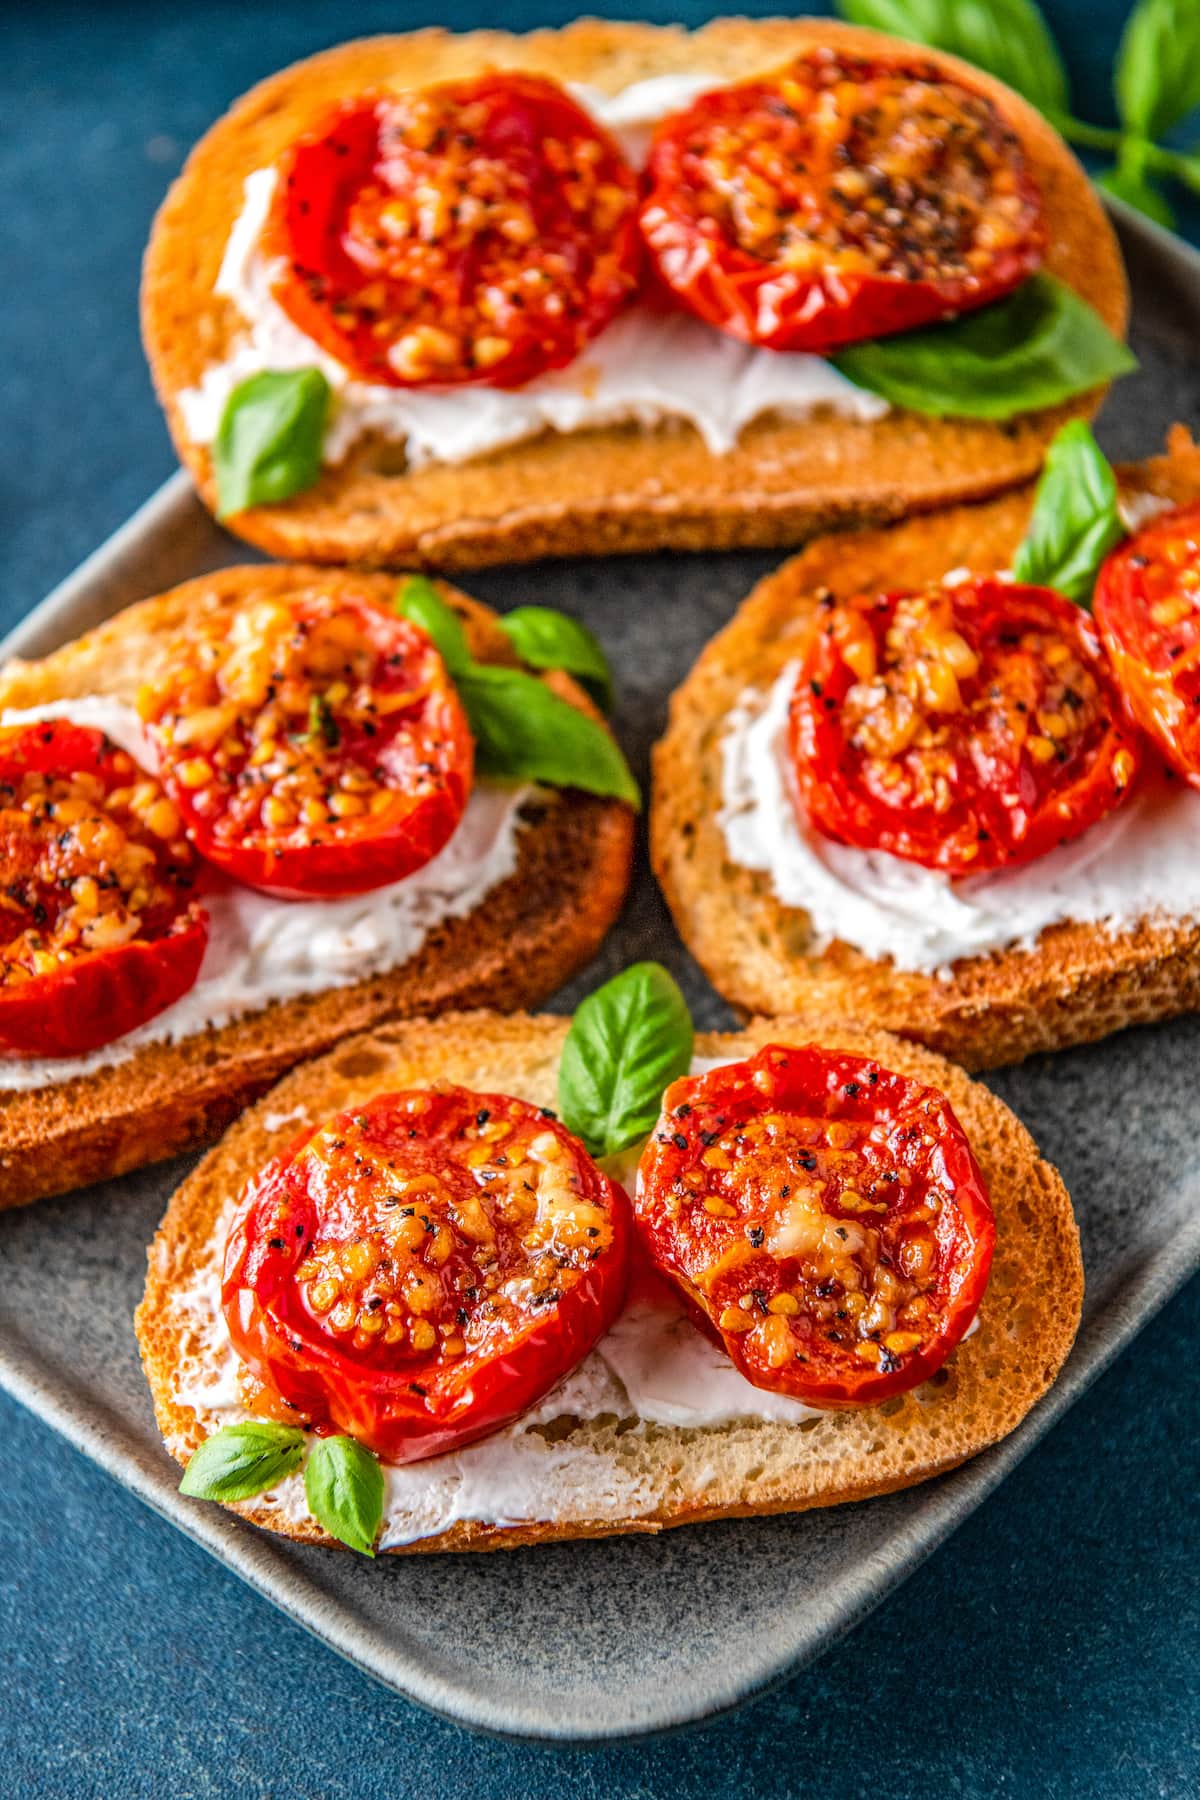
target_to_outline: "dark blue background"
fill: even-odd
[[[827,1796],[1124,1796],[1200,1794],[1199,1613],[1195,1558],[1200,1286],[1194,1282],[977,1516],[881,1610],[814,1668],[726,1723],[668,1741],[585,1753],[506,1745],[471,1736],[399,1701],[319,1647],[8,1400],[0,1404],[0,1795],[57,1796],[459,1796]],[[6,628],[128,514],[175,465],[141,359],[136,327],[137,265],[153,211],[188,146],[242,88],[284,62],[361,31],[404,28],[438,18],[432,6],[292,3],[5,7],[0,76],[0,189],[5,197],[4,431],[0,440],[0,521],[6,553],[0,628]],[[1053,0],[1047,9],[1071,62],[1078,110],[1099,121],[1110,117],[1109,67],[1125,8],[1121,0]],[[443,23],[526,26],[563,19],[570,8],[519,0],[504,17],[465,5]],[[710,8],[677,4],[605,7],[608,12],[697,23]]]

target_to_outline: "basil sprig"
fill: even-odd
[[[612,675],[606,656],[598,640],[582,623],[555,609],[533,605],[516,608],[500,618],[499,623],[522,661],[531,668],[563,671],[579,681],[602,711],[611,712],[613,700]]]
[[[363,1554],[374,1555],[373,1546],[383,1518],[384,1480],[377,1458],[360,1443],[347,1437],[315,1439],[305,1461],[308,1440],[302,1429],[266,1421],[250,1421],[218,1429],[193,1452],[180,1483],[180,1492],[192,1497],[226,1503],[246,1500],[273,1487],[304,1464],[305,1493],[311,1515],[332,1536]]]
[[[427,578],[418,576],[407,579],[396,598],[397,611],[427,632],[442,655],[462,701],[475,742],[479,772],[497,777],[540,781],[553,786],[572,787],[640,807],[640,793],[621,750],[604,727],[555,694],[541,680],[520,670],[474,661],[460,621]]]
[[[325,376],[316,367],[287,371],[265,371],[245,379],[231,392],[223,411],[212,451],[218,494],[217,516],[222,519],[260,505],[281,501],[314,485],[320,476],[324,433],[332,394]]]
[[[1138,367],[1134,356],[1084,300],[1058,279],[1041,272],[1004,299],[948,322],[848,347],[833,356],[834,364],[852,381],[909,410],[938,417],[969,417],[994,421],[1045,408],[1094,389]]]
[[[189,1461],[179,1486],[182,1493],[191,1497],[226,1502],[242,1501],[270,1488],[300,1467],[305,1452],[305,1433],[298,1428],[264,1421],[252,1421],[219,1429],[199,1446]]]
[[[1172,179],[1200,193],[1200,154],[1168,147],[1159,140],[1200,104],[1200,9],[1195,0],[1137,0],[1123,33],[1114,70],[1114,86],[1120,126],[1115,129],[1075,118],[1070,113],[1066,72],[1054,39],[1035,0],[839,0],[839,9],[847,19],[960,56],[1008,84],[1039,108],[1069,141],[1083,148],[1115,155],[1115,165],[1097,177],[1100,185],[1166,226],[1174,223],[1172,210],[1159,182]]]
[[[1086,422],[1073,420],[1058,433],[1050,447],[1038,485],[1028,529],[1013,561],[1013,572],[1018,580],[1051,587],[1089,608],[1097,571],[1110,550],[1126,535],[1119,512],[1117,481]]]
[[[563,1047],[558,1076],[558,1107],[563,1122],[595,1157],[612,1155],[649,1136],[659,1115],[664,1088],[689,1071],[695,1034],[686,1001],[669,973],[654,961],[632,965],[586,998],[575,1012]]]
[[[378,1459],[358,1441],[345,1435],[318,1439],[311,1450],[304,1472],[305,1491],[310,1513],[326,1531],[349,1547],[368,1556],[374,1556],[374,1543],[381,1525],[384,1496],[384,1478]]]

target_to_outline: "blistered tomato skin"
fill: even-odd
[[[664,121],[655,134],[640,227],[656,268],[681,304],[726,333],[772,350],[824,353],[848,344],[913,328],[986,304],[1006,294],[1038,268],[1046,246],[1041,200],[1016,138],[990,101],[918,60],[901,65],[820,49],[803,55],[776,75],[704,94],[684,113]]]
[[[1200,786],[1200,502],[1165,513],[1120,545],[1103,564],[1095,588],[1094,615],[1118,681],[1137,720],[1157,744],[1170,765],[1194,786]]]
[[[356,894],[401,880],[430,861],[447,842],[462,816],[473,780],[474,744],[454,685],[434,644],[419,628],[356,596],[316,588],[301,593],[263,595],[229,616],[198,617],[180,641],[168,674],[138,694],[139,711],[157,745],[162,778],[200,854],[234,878],[276,896],[304,899]]]
[[[532,1407],[581,1361],[613,1322],[625,1298],[631,1232],[628,1199],[553,1116],[511,1097],[449,1087],[384,1095],[300,1138],[249,1184],[229,1235],[222,1300],[233,1344],[249,1373],[251,1409],[352,1436],[395,1465],[451,1451],[498,1430]]]
[[[990,1270],[996,1228],[985,1184],[965,1135],[944,1094],[855,1055],[771,1044],[743,1062],[677,1081],[666,1093],[660,1121],[639,1165],[634,1205],[640,1235],[660,1272],[680,1288],[691,1310],[749,1381],[820,1409],[875,1404],[929,1379],[964,1335],[982,1300]]]
[[[407,93],[367,95],[348,101],[295,145],[284,161],[263,249],[285,266],[275,296],[297,325],[360,379],[403,388],[478,383],[511,388],[571,361],[632,296],[638,281],[637,181],[614,141],[556,84],[540,76],[497,72]]]
[[[979,576],[958,583],[839,601],[826,593],[818,603],[791,702],[789,740],[798,818],[837,842],[888,853],[957,878],[1030,861],[1081,834],[1123,801],[1137,777],[1141,746],[1089,614],[1053,591]]]
[[[158,783],[98,731],[58,720],[0,730],[0,865],[3,869],[3,906],[0,910],[0,1055],[70,1057],[100,1048],[165,1010],[194,985],[208,941],[208,916],[195,897],[197,862],[183,834],[182,819]]]

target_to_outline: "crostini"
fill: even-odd
[[[543,609],[517,609],[508,622],[442,583],[293,566],[226,568],[139,603],[39,661],[9,663],[0,674],[3,909],[0,936],[0,1208],[111,1176],[209,1139],[292,1064],[383,1018],[477,1003],[515,1008],[552,991],[590,958],[620,908],[630,874],[637,788],[601,715],[567,667],[600,690],[607,677],[600,648],[576,622]]]
[[[1092,414],[1108,382],[1134,365],[1122,343],[1128,296],[1115,236],[1083,171],[1045,119],[1010,90],[956,59],[832,21],[727,19],[697,31],[590,20],[525,36],[431,30],[346,44],[284,71],[249,92],[199,143],[159,213],[146,256],[142,305],[146,350],[177,448],[207,503],[240,534],[281,557],[462,567],[564,554],[794,544],[821,528],[889,518],[995,493],[1031,478],[1064,418]]]
[[[765,580],[707,649],[673,698],[667,732],[654,753],[652,862],[681,934],[721,994],[748,1013],[818,1009],[897,1030],[976,1068],[995,1065],[1192,1009],[1200,1002],[1200,802],[1193,787],[1197,758],[1190,725],[1197,549],[1200,455],[1178,427],[1167,455],[1113,474],[1082,424],[1066,429],[1035,500],[1029,492],[884,530],[821,539]],[[1095,618],[1086,610],[1099,564]]]
[[[135,1326],[160,1428],[191,1496],[228,1502],[248,1520],[294,1538],[373,1552],[496,1548],[828,1505],[899,1489],[956,1465],[1013,1429],[1052,1382],[1075,1337],[1083,1290],[1078,1235],[1065,1187],[997,1097],[927,1050],[820,1016],[754,1022],[739,1034],[694,1034],[682,998],[662,969],[643,963],[593,993],[573,1019],[475,1014],[384,1025],[294,1072],[236,1123],[175,1194],[154,1244]]]

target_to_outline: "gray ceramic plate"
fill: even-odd
[[[258,1533],[214,1507],[183,1501],[154,1426],[130,1327],[149,1240],[184,1163],[0,1217],[0,1380],[14,1395],[326,1643],[400,1692],[464,1723],[506,1733],[579,1741],[666,1728],[726,1710],[814,1656],[864,1615],[981,1501],[1200,1262],[1200,1107],[1195,1082],[1200,1020],[1186,1020],[1024,1066],[993,1079],[1067,1178],[1082,1228],[1089,1287],[1080,1339],[1053,1393],[1008,1441],[952,1475],[901,1494],[826,1512],[687,1528],[658,1537],[585,1542],[491,1555],[366,1560],[298,1548]],[[772,558],[671,556],[492,572],[472,579],[474,591],[503,607],[528,598],[563,606],[587,620],[613,651],[622,699],[618,728],[642,770],[670,691]],[[1122,213],[1143,372],[1120,386],[1103,419],[1106,447],[1124,457],[1155,450],[1170,420],[1200,421],[1200,258],[1163,233]],[[40,654],[130,601],[245,554],[212,524],[177,476],[7,641],[8,651]],[[600,962],[560,998],[565,1009],[605,975],[642,955],[660,956],[681,976],[700,1022],[720,1026],[728,1016],[678,944],[643,862],[635,893]],[[769,1608],[744,1609],[745,1592],[771,1596]]]

